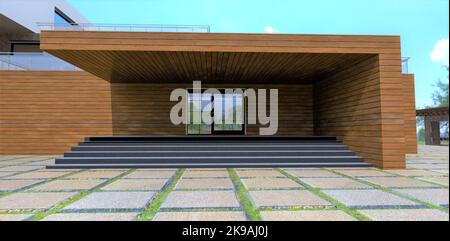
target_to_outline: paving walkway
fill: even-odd
[[[432,146],[419,146],[419,155],[408,155],[407,170],[382,170],[374,168],[333,168],[311,169],[286,168],[266,169],[164,169],[80,170],[48,170],[43,167],[54,161],[54,156],[0,156],[0,220],[200,220],[378,220],[449,220],[448,208],[449,204],[449,154],[448,147]]]

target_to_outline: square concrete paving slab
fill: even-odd
[[[214,211],[202,212],[204,211],[194,212],[185,211],[183,212],[158,212],[155,216],[153,220],[156,221],[247,221],[246,217],[244,213],[240,211]]]
[[[276,208],[283,207],[328,207],[332,206],[332,204],[318,196],[307,190],[268,190],[264,191],[250,191],[250,195],[255,203],[259,208],[264,207],[272,207]]]
[[[395,174],[404,176],[415,177],[434,176],[438,176],[441,174],[434,172],[425,170],[411,169],[403,169],[399,170],[388,170],[386,171]]]
[[[5,161],[12,160],[24,157],[25,157],[27,156],[19,155],[2,155],[1,157],[0,155],[0,160],[1,162]]]
[[[148,190],[148,191],[152,190],[156,190],[158,191],[162,189],[166,183],[167,183],[168,179],[121,179],[109,184],[102,188],[102,190],[106,190],[110,191],[114,190],[118,191],[129,190]]]
[[[7,177],[15,174],[18,172],[0,172],[0,178],[7,178]]]
[[[326,189],[363,189],[372,188],[369,186],[364,184],[348,178],[300,178],[300,180],[315,188]]]
[[[299,177],[340,177],[340,176],[336,174],[326,170],[314,169],[292,169],[288,170],[284,170],[286,171],[290,174]]]
[[[382,209],[380,210],[358,210],[358,211],[372,220],[377,221],[449,221],[449,214],[438,210],[432,209]]]
[[[205,208],[240,208],[240,205],[233,191],[174,191],[168,194],[166,201],[160,206],[164,209],[172,208],[173,209],[182,209]]]
[[[355,170],[338,170],[338,172],[348,176],[355,177],[377,177],[392,176],[396,176],[393,174],[387,173],[379,170],[371,169],[359,169]]]
[[[422,169],[449,169],[448,165],[434,164],[411,164],[407,167],[411,168]]]
[[[42,182],[42,180],[8,180],[2,179],[4,180],[0,180],[0,191],[12,191],[26,187]]]
[[[151,201],[155,194],[154,192],[95,192],[71,204],[63,209],[65,211],[106,211],[110,210],[125,211],[140,211],[144,210],[148,203]]]
[[[437,177],[426,177],[418,178],[425,181],[436,183],[445,186],[449,187],[449,177],[445,176],[441,176]]]
[[[449,175],[449,169],[428,169],[431,171],[446,175]]]
[[[24,173],[12,176],[7,179],[48,179],[55,178],[71,173],[66,171],[53,172],[39,171],[36,171]]]
[[[361,189],[359,190],[323,190],[322,192],[345,205],[351,208],[372,208],[403,207],[421,207],[422,205],[418,203],[412,201],[395,195],[390,193],[384,192],[380,190]]]
[[[49,159],[47,160],[39,161],[27,163],[26,163],[22,165],[33,166],[44,166],[48,165],[55,164],[55,160],[53,159]]]
[[[77,194],[76,192],[50,192],[30,193],[15,193],[5,197],[0,198],[0,210],[29,210],[44,209],[48,209],[61,202]]]
[[[265,211],[261,212],[262,216],[263,216],[264,220],[269,221],[356,221],[356,219],[342,211],[338,210],[309,210],[307,211]]]
[[[449,206],[449,189],[445,188],[440,188],[436,189],[398,189],[394,190],[396,191],[419,200],[436,205],[447,207]]]
[[[233,189],[233,184],[230,178],[208,178],[190,179],[182,178],[177,184],[175,188],[176,190],[183,189]]]
[[[276,170],[272,169],[236,169],[238,176],[242,178],[253,177],[285,177],[285,176]]]
[[[66,179],[62,180],[56,180],[45,183],[41,185],[39,185],[31,189],[31,190],[38,191],[57,191],[70,190],[87,190],[91,189],[105,181],[106,180],[98,180],[92,179],[94,180],[78,179]]]
[[[132,221],[137,219],[138,213],[135,213],[132,212],[128,213],[60,213],[51,215],[41,220],[44,221]]]
[[[420,187],[437,187],[437,185],[417,180],[411,178],[403,177],[369,177],[365,178],[359,178],[361,179],[380,186],[390,188],[401,188]]]
[[[30,214],[0,214],[0,221],[23,221],[28,220],[34,215]]]
[[[185,171],[183,175],[183,178],[207,178],[216,177],[225,178],[229,177],[228,171],[225,169],[209,170],[193,169],[189,169]]]
[[[241,179],[241,180],[248,190],[249,189],[287,189],[298,188],[302,188],[304,187],[300,184],[295,182],[288,178],[252,178],[248,179]]]
[[[126,179],[137,179],[156,178],[169,178],[173,176],[175,174],[176,170],[137,170],[129,174],[124,177]]]
[[[17,166],[12,166],[0,168],[0,172],[21,172],[34,170],[43,169],[43,166],[21,166],[15,165]]]
[[[110,171],[99,171],[95,170],[97,171],[86,171],[74,174],[67,177],[65,178],[76,179],[107,179],[115,177],[123,173],[125,171],[116,171],[118,170]]]

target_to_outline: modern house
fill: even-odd
[[[226,163],[231,159],[236,165],[242,162],[263,163],[270,159],[270,165],[287,162],[297,164],[302,162],[335,166],[340,159],[347,165],[352,157],[381,168],[404,168],[406,153],[417,153],[414,87],[414,75],[402,72],[402,60],[399,36],[363,35],[249,34],[211,33],[208,26],[124,25],[105,25],[85,24],[69,13],[58,7],[51,11],[66,21],[42,24],[39,39],[39,47],[52,62],[46,67],[33,62],[33,56],[28,56],[25,66],[14,66],[12,59],[17,53],[10,53],[0,73],[0,154],[45,154],[60,155],[72,149],[56,166],[77,167],[76,163],[120,166],[129,164],[150,163],[154,160],[177,160],[177,165],[193,158]],[[185,124],[175,125],[169,120],[170,112],[175,103],[170,101],[171,92],[178,88],[190,89],[194,80],[201,80],[203,88],[278,89],[278,130],[274,136],[259,136],[260,124],[204,125]],[[235,109],[222,111],[221,115],[234,115],[239,111],[247,113],[246,97],[224,96],[233,99]],[[198,96],[189,93],[188,102],[213,101],[210,96]],[[10,21],[13,28],[19,20],[9,18],[1,12],[2,21]],[[15,46],[10,52],[29,48]],[[10,30],[1,24],[0,33]],[[26,32],[31,29],[21,25]],[[336,160],[327,162],[327,157]]]

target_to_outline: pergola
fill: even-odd
[[[436,108],[431,108],[419,110],[416,111],[416,116],[423,116],[425,120],[425,144],[430,145],[440,145],[440,121],[449,121],[449,111],[448,107],[440,107]]]

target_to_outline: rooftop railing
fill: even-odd
[[[0,70],[38,70],[61,71],[75,71],[80,69],[60,59],[49,54],[44,52],[38,53],[10,52],[0,52]]]
[[[201,32],[205,33],[210,32],[210,26],[206,25],[155,25],[133,24],[102,24],[80,23],[75,24],[55,23],[37,23],[41,30],[57,30],[80,31],[115,31],[138,32]]]

